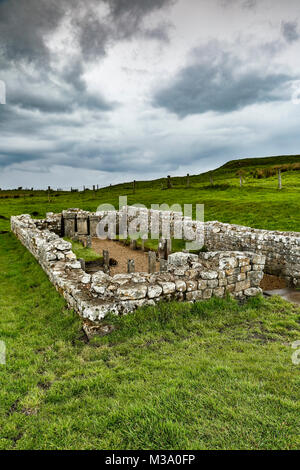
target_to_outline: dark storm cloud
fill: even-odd
[[[6,59],[13,62],[24,61],[33,62],[44,66],[48,65],[50,57],[48,49],[45,42],[45,35],[55,30],[58,26],[61,19],[65,14],[65,2],[53,0],[52,2],[41,0],[10,0],[5,2],[0,3],[0,47]]]
[[[173,0],[102,0],[109,7],[109,13],[103,18],[98,18],[92,8],[87,10],[83,16],[78,15],[73,21],[78,31],[78,38],[79,44],[83,57],[87,60],[93,60],[106,54],[106,49],[108,45],[115,41],[130,39],[134,36],[140,35],[146,38],[164,41],[168,40],[168,31],[169,25],[162,23],[156,28],[146,28],[143,23],[146,16],[151,13],[167,6],[175,2]]]
[[[287,74],[281,73],[266,73],[259,67],[244,67],[248,64],[231,53],[223,51],[218,42],[213,42],[193,51],[193,63],[180,70],[173,80],[155,93],[153,101],[154,106],[163,108],[182,117],[193,114],[199,114],[211,111],[227,113],[240,109],[253,104],[282,100],[286,95],[285,88],[293,78]]]
[[[7,97],[9,105],[19,109],[34,110],[48,114],[59,114],[70,113],[77,109],[106,112],[115,109],[116,103],[109,102],[99,93],[90,93],[83,78],[86,62],[104,57],[107,47],[117,40],[127,39],[142,33],[146,38],[166,41],[168,25],[161,24],[156,29],[143,27],[143,21],[147,15],[170,4],[172,0],[101,0],[88,0],[84,2],[77,0],[0,0],[0,60],[3,77],[7,84]],[[56,58],[48,47],[48,38],[53,36],[66,18],[70,20],[71,28],[70,32],[71,42],[76,52],[69,55],[66,51],[63,67],[58,68]],[[107,6],[107,12],[101,16],[97,9],[101,4]],[[6,128],[14,123],[7,121]],[[16,119],[17,109],[13,110]]]
[[[296,21],[292,21],[288,22],[282,22],[282,33],[287,42],[292,43],[298,40],[300,36],[298,30],[298,25]]]
[[[26,61],[46,67],[50,65],[50,52],[47,46],[47,37],[55,32],[65,18],[70,18],[73,26],[74,42],[78,42],[85,61],[105,54],[107,45],[112,41],[130,38],[138,33],[143,34],[143,23],[145,16],[172,3],[172,0],[105,0],[101,2],[94,0],[88,0],[84,2],[77,0],[12,0],[0,2],[0,47],[6,59],[10,61]],[[97,12],[97,7],[102,3],[108,7],[108,14],[101,19]]]

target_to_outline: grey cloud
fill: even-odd
[[[0,62],[3,71],[13,70],[15,76],[23,74],[24,68],[30,70],[35,67],[35,73],[39,77],[34,77],[37,87],[32,86],[33,74],[22,77],[22,85],[10,90],[10,103],[24,109],[34,109],[47,113],[67,113],[79,107],[105,111],[113,109],[117,103],[109,103],[100,95],[93,95],[88,92],[83,77],[86,63],[102,57],[106,54],[107,47],[116,41],[129,38],[142,33],[146,38],[166,41],[168,25],[162,23],[156,27],[145,29],[143,22],[146,15],[170,4],[174,0],[101,0],[88,0],[84,2],[77,0],[10,0],[0,2]],[[70,40],[73,46],[77,44],[77,52],[69,55],[66,50],[63,67],[58,68],[47,42],[48,38],[54,35],[61,24],[68,17],[71,23]],[[101,16],[97,9],[101,3],[108,6],[107,14]],[[55,87],[51,81],[51,75],[55,77]]]
[[[110,111],[117,105],[115,103],[109,102],[106,99],[99,95],[89,93],[86,89],[85,84],[81,82],[79,78],[73,80],[70,86],[66,84],[60,86],[49,79],[41,78],[37,83],[27,75],[25,78],[20,77],[16,82],[12,83],[8,81],[7,92],[7,100],[10,106],[15,106],[23,109],[40,111],[42,113],[70,113],[78,108],[91,110]]]
[[[235,5],[239,5],[243,8],[248,9],[253,9],[257,4],[257,0],[220,0],[222,6],[226,7]]]
[[[169,42],[169,31],[172,26],[171,24],[163,23],[162,23],[157,26],[153,28],[145,28],[143,32],[144,36],[149,39],[154,39],[163,42]]]
[[[0,1],[0,48],[6,59],[16,62],[25,60],[31,63],[36,63],[40,66],[50,66],[50,52],[47,46],[47,36],[54,33],[65,18],[70,17],[73,27],[74,41],[78,40],[81,51],[83,55],[83,60],[88,60],[105,55],[107,44],[119,39],[127,39],[143,31],[143,20],[149,13],[163,8],[173,2],[173,0],[102,0],[102,3],[107,5],[109,12],[104,18],[99,18],[97,8],[101,2],[94,0],[88,0],[84,2],[77,0],[28,0],[20,2],[20,0]]]
[[[282,22],[281,28],[283,36],[287,42],[292,43],[298,40],[300,36],[298,30],[298,25],[296,21],[291,21],[289,22]]]
[[[156,92],[153,99],[154,106],[164,108],[180,117],[184,117],[191,114],[199,114],[211,111],[226,113],[237,110],[252,104],[283,100],[286,96],[286,89],[293,77],[284,73],[266,73],[259,67],[245,67],[246,63],[231,53],[223,51],[219,43],[215,41],[194,51],[193,56],[194,63],[183,68],[179,72],[171,82]]]
[[[49,2],[38,0],[26,0],[26,2],[21,2],[18,0],[11,0],[9,1],[0,3],[0,42],[2,51],[7,59],[14,62],[19,61],[26,61],[36,63],[44,66],[48,65],[50,56],[45,41],[45,35],[55,30],[58,26],[61,19],[64,15],[64,1],[58,1],[56,0]]]

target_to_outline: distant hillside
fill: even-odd
[[[210,182],[212,177],[215,184],[219,180],[219,182],[236,177],[238,170],[242,169],[247,174],[251,175],[255,178],[261,178],[273,176],[276,172],[276,167],[280,166],[285,171],[300,170],[300,155],[289,155],[285,156],[278,156],[251,158],[232,160],[221,166],[213,170],[195,175],[190,175],[190,184],[200,183],[198,184]],[[161,187],[166,185],[166,177],[153,180],[137,181],[139,188]],[[180,176],[176,176],[172,175],[172,182],[173,186],[181,186],[186,184],[186,175]],[[132,182],[118,184],[113,186],[116,189],[131,189],[132,185]],[[228,184],[233,182],[228,180]],[[201,164],[199,161],[199,168]]]
[[[216,171],[224,169],[237,170],[242,167],[250,167],[275,166],[280,165],[300,163],[300,155],[286,155],[282,156],[275,156],[255,158],[249,158],[234,160],[228,162],[217,169]]]

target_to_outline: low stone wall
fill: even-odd
[[[170,229],[170,238],[173,238],[177,227],[184,222],[189,229],[183,238],[187,240],[193,240],[193,236],[198,232],[198,237],[209,250],[230,251],[234,250],[252,252],[266,256],[265,273],[283,277],[290,286],[300,286],[300,232],[285,232],[261,230],[238,225],[221,223],[216,221],[204,223],[192,220],[181,213],[142,209],[131,207],[125,207],[111,215],[116,218],[118,228],[120,225],[120,221],[125,213],[128,218],[129,223],[138,215],[143,214],[144,218],[148,220],[148,225],[157,235],[157,239],[162,233],[163,227],[169,225]],[[58,215],[63,221],[64,233],[69,236],[73,236],[76,231],[80,235],[90,234],[95,237],[97,225],[109,212],[90,213],[76,209],[70,209]],[[152,218],[152,227],[150,222]]]
[[[237,299],[243,299],[256,295],[261,292],[259,285],[263,275],[265,257],[257,254],[242,252],[222,252],[202,253],[198,256],[186,253],[176,253],[169,256],[167,265],[166,272],[153,274],[145,273],[119,274],[112,277],[100,271],[92,275],[85,273],[71,248],[71,244],[65,241],[56,234],[43,227],[46,222],[33,220],[28,215],[22,215],[11,218],[11,228],[13,232],[27,249],[34,255],[56,288],[64,297],[70,307],[75,309],[82,317],[95,321],[103,319],[109,312],[116,314],[125,314],[145,305],[154,305],[158,302],[164,300],[192,301],[211,298],[212,296],[223,297],[228,293]]]
[[[264,255],[266,258],[265,273],[279,276],[285,279],[288,285],[300,287],[300,233],[296,232],[285,232],[261,230],[243,226],[222,223],[215,221],[215,222],[205,222],[205,245],[208,249],[221,250],[231,250],[248,251]]]

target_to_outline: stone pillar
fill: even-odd
[[[88,235],[88,219],[87,215],[83,215],[79,214],[77,216],[77,231],[79,235]]]
[[[76,216],[75,213],[67,213],[63,215],[64,223],[64,235],[69,238],[73,238],[75,234],[75,220]]]
[[[127,270],[128,274],[134,273],[135,271],[135,261],[133,260],[128,260],[127,265]]]
[[[166,247],[165,249],[166,241],[164,238],[160,238],[159,240],[158,247],[158,255],[160,259],[164,259],[165,257]]]
[[[97,237],[97,226],[100,221],[100,217],[95,215],[90,215],[89,218],[90,233],[91,237]]]
[[[105,250],[103,250],[103,263],[105,266],[109,266],[109,251]]]
[[[145,249],[145,242],[146,240],[142,238],[141,241],[141,249],[144,253]]]
[[[190,176],[191,175],[187,174],[186,185],[187,188],[191,187],[190,186]]]
[[[110,272],[109,263],[109,251],[105,250],[103,250],[103,271],[107,274],[111,273]]]
[[[171,176],[169,174],[167,177],[167,188],[170,189],[172,188]]]
[[[160,272],[167,272],[167,267],[168,263],[166,259],[160,259]]]
[[[148,255],[148,272],[151,273],[155,273],[156,271],[156,253],[154,252],[149,252]]]
[[[167,239],[165,245],[165,259],[167,260],[169,255],[172,253],[172,241],[171,239]]]
[[[130,241],[130,248],[133,250],[137,250],[137,240],[133,239],[131,240]]]

